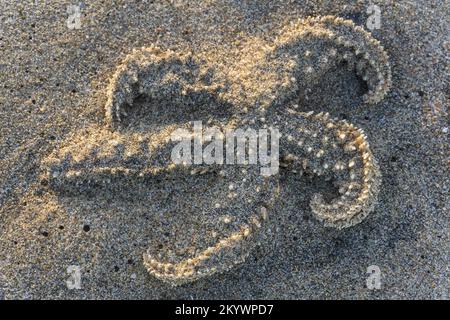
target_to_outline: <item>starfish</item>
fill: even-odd
[[[236,49],[232,65],[210,62],[212,54],[170,51],[153,46],[133,50],[117,68],[106,91],[108,99],[105,106],[107,127],[91,127],[84,135],[76,133],[45,159],[44,165],[51,190],[63,196],[78,197],[89,194],[110,199],[112,207],[116,201],[127,202],[132,210],[151,213],[155,230],[149,249],[143,255],[144,263],[150,274],[174,286],[227,270],[244,261],[254,247],[273,242],[275,228],[271,224],[270,213],[281,188],[277,176],[267,177],[261,176],[258,165],[197,164],[188,166],[171,162],[170,154],[176,143],[169,138],[179,128],[189,129],[193,120],[202,120],[222,132],[237,128],[280,128],[282,134],[280,144],[281,166],[296,174],[316,175],[332,181],[339,188],[339,197],[327,202],[320,193],[313,196],[309,205],[315,217],[328,227],[345,228],[361,222],[372,210],[376,203],[381,177],[377,163],[363,131],[348,122],[331,117],[328,113],[297,112],[287,102],[298,91],[319,82],[335,64],[344,61],[367,83],[368,91],[363,98],[366,103],[378,103],[389,89],[391,78],[387,55],[378,41],[360,27],[340,18],[328,16],[298,20],[283,28],[274,40],[249,40],[244,50]]]
[[[228,104],[229,116],[257,108],[264,109],[274,105],[282,105],[300,91],[317,83],[326,76],[330,69],[342,62],[346,63],[348,68],[355,71],[367,84],[368,92],[362,97],[367,104],[375,104],[382,100],[391,86],[391,72],[387,54],[379,42],[361,27],[355,25],[352,21],[332,16],[303,18],[284,27],[273,41],[249,39],[242,47],[228,52],[223,62],[223,52],[200,52],[194,56],[192,52],[177,52],[166,50],[153,46],[136,49],[124,59],[115,72],[107,89],[106,118],[109,125],[114,128],[121,122],[122,114],[126,114],[125,106],[131,105],[135,98],[144,94],[155,101],[164,101],[166,96],[170,96],[173,102],[182,99],[185,103],[187,91],[201,97],[204,103],[209,96]],[[211,107],[208,112],[212,113],[217,110]]]

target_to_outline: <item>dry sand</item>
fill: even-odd
[[[90,1],[81,5],[81,29],[68,29],[67,1],[46,1],[41,4],[0,1],[0,297],[10,299],[66,298],[71,299],[191,299],[213,298],[258,299],[367,299],[371,298],[448,299],[449,218],[448,213],[448,5],[440,1],[246,1],[137,1],[133,4],[123,1]],[[309,88],[308,95],[294,94],[286,103],[297,103],[302,111],[324,111],[364,129],[383,178],[375,209],[361,224],[341,230],[325,227],[313,217],[308,203],[312,195],[324,185],[284,172],[280,175],[281,193],[270,212],[270,236],[249,254],[242,266],[174,288],[151,276],[141,258],[165,221],[146,218],[140,201],[121,202],[111,210],[109,197],[61,197],[48,190],[48,181],[42,178],[47,157],[78,137],[103,130],[109,123],[104,111],[109,81],[117,66],[133,49],[153,45],[178,52],[189,52],[209,60],[204,65],[213,65],[218,75],[213,83],[227,82],[219,75],[234,67],[250,71],[261,45],[272,40],[288,22],[307,16],[337,15],[364,27],[368,15],[365,11],[372,2],[381,7],[381,28],[372,32],[388,52],[392,73],[392,87],[382,101],[370,106],[360,98],[367,88],[353,72],[337,66]],[[381,271],[381,290],[370,290],[366,287],[367,267],[377,264]],[[70,265],[81,267],[82,288],[70,290],[66,284]],[[227,97],[233,106],[240,106],[240,95]],[[244,85],[246,92],[257,92],[261,88]]]

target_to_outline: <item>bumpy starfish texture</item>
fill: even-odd
[[[263,107],[269,104],[274,104],[282,105],[291,97],[320,81],[332,67],[344,62],[349,70],[354,70],[367,83],[368,91],[363,97],[364,101],[372,105],[381,101],[391,86],[391,72],[387,54],[379,42],[361,27],[355,25],[352,21],[332,16],[318,17],[301,19],[284,27],[272,44],[267,45],[264,49],[266,53],[265,59],[256,64],[249,74],[254,78],[250,82],[257,83],[261,79],[266,82],[260,84],[265,92],[261,92],[256,103]],[[269,80],[268,74],[275,74]]]
[[[225,60],[213,67],[212,82],[227,90],[219,90],[219,94],[222,99],[240,108],[235,111],[243,112],[250,111],[255,108],[264,110],[271,106],[284,104],[300,92],[310,88],[321,81],[330,72],[337,67],[345,67],[350,71],[354,71],[366,83],[368,91],[363,97],[364,102],[371,104],[381,101],[389,89],[391,82],[391,72],[387,54],[380,42],[362,28],[355,25],[352,21],[332,16],[302,19],[292,22],[283,28],[274,39],[249,38],[237,48],[228,50],[226,57],[222,58],[220,52],[212,52],[198,53],[202,60],[208,61],[216,59]]]
[[[212,52],[200,52],[196,54],[189,52],[180,53],[152,46],[135,49],[123,60],[112,77],[107,90],[108,100],[105,107],[107,121],[113,128],[118,125],[125,114],[124,105],[131,105],[136,97],[144,95],[156,100],[172,99],[174,103],[181,99],[185,102],[187,92],[196,93],[196,97],[205,95],[230,104],[233,108],[231,114],[246,112],[256,108],[264,109],[270,106],[283,104],[300,91],[312,86],[320,81],[332,68],[344,62],[349,70],[353,70],[367,83],[368,91],[363,97],[364,101],[372,105],[381,101],[389,90],[391,83],[391,73],[388,56],[380,42],[361,27],[355,25],[352,21],[333,16],[301,18],[284,27],[273,41],[263,40],[249,40],[243,50],[237,49],[227,54],[231,57],[221,64],[211,61]]]
[[[278,194],[278,181],[274,178],[266,178],[260,175],[260,168],[255,165],[193,165],[174,164],[170,157],[176,142],[170,141],[165,133],[151,134],[146,135],[123,132],[119,133],[102,128],[94,128],[84,135],[77,135],[47,158],[44,164],[48,169],[45,175],[51,188],[64,196],[81,196],[86,195],[111,197],[111,201],[132,201],[137,200],[145,204],[145,211],[163,220],[163,228],[155,228],[154,242],[144,255],[144,263],[149,272],[156,277],[173,285],[177,285],[219,272],[223,272],[244,261],[254,247],[263,242],[267,244],[267,237],[272,231],[268,230],[268,212]],[[160,233],[170,232],[174,236],[164,248],[158,248]],[[150,142],[156,140],[160,142],[153,147]],[[177,212],[183,217],[174,217],[173,212]]]
[[[338,189],[340,195],[329,203],[324,200],[322,195],[316,194],[310,202],[310,206],[315,217],[326,225],[340,229],[352,226],[362,221],[372,210],[377,200],[381,177],[378,165],[370,149],[366,136],[362,130],[343,120],[331,119],[329,113],[300,113],[288,108],[286,113],[275,117],[275,123],[283,127],[286,133],[281,140],[280,147],[282,151],[282,165],[292,168],[295,172],[313,174],[332,181]]]
[[[150,274],[174,286],[227,270],[244,261],[257,244],[275,243],[269,217],[270,209],[279,194],[278,177],[263,177],[257,165],[187,165],[171,163],[171,152],[176,144],[169,137],[179,128],[190,129],[192,120],[203,120],[209,127],[216,126],[221,130],[257,125],[279,128],[282,133],[280,143],[281,165],[293,172],[320,176],[333,182],[339,191],[339,196],[330,200],[317,193],[309,203],[314,216],[328,226],[340,229],[352,226],[362,221],[374,208],[381,181],[379,169],[364,132],[348,122],[330,118],[328,113],[300,113],[286,107],[288,101],[301,90],[320,82],[335,65],[344,62],[366,82],[369,90],[363,97],[367,103],[379,103],[390,87],[391,75],[387,56],[381,44],[367,32],[350,21],[330,16],[298,20],[283,28],[274,40],[249,41],[247,50],[230,52],[231,64],[215,64],[207,53],[176,52],[152,46],[133,50],[121,63],[113,75],[107,89],[106,116],[108,127],[93,127],[83,134],[76,133],[45,159],[45,177],[54,191],[67,196],[100,195],[114,201],[136,201],[135,207],[145,203],[145,212],[150,212],[155,219],[154,234],[147,252],[143,253],[144,263]],[[266,118],[261,120],[261,110]]]
[[[244,262],[250,252],[248,248],[251,243],[256,240],[256,235],[260,232],[261,227],[265,225],[268,218],[267,207],[261,206],[259,212],[253,216],[248,224],[241,226],[239,230],[219,240],[216,244],[201,251],[193,257],[185,259],[176,263],[168,262],[162,262],[149,253],[144,254],[144,263],[150,273],[161,280],[175,284],[181,284],[196,280],[202,277],[211,275],[217,272],[222,272],[228,270],[237,264]],[[227,263],[219,262],[222,260],[228,261]]]
[[[169,101],[175,105],[193,103],[193,99],[198,104],[200,99],[206,103],[209,98],[217,96],[220,86],[216,84],[209,84],[207,80],[208,75],[211,70],[197,60],[190,52],[180,53],[169,50],[164,50],[155,46],[137,48],[125,58],[116,70],[111,79],[107,91],[108,98],[105,107],[107,121],[112,128],[116,128],[126,113],[123,107],[132,105],[137,97],[144,95],[149,99],[156,101]]]

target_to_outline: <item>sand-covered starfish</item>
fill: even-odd
[[[169,141],[161,140],[157,149],[149,153],[149,140],[130,134],[121,134],[97,128],[95,130],[73,139],[69,145],[60,149],[46,159],[50,187],[63,197],[84,197],[109,199],[111,210],[118,210],[115,203],[129,203],[130,214],[150,216],[150,226],[153,231],[150,246],[144,255],[144,263],[150,273],[158,278],[173,284],[179,284],[229,269],[235,265],[244,261],[253,248],[261,242],[267,242],[273,232],[268,229],[268,211],[277,197],[279,187],[276,179],[262,177],[258,165],[176,165],[171,162],[170,154],[176,143]]]
[[[363,98],[367,103],[379,102],[388,90],[391,76],[387,56],[377,40],[361,28],[346,20],[328,16],[300,20],[285,27],[274,40],[250,41],[245,50],[236,50],[233,64],[213,63],[207,53],[180,53],[151,46],[135,50],[124,59],[113,75],[107,90],[106,117],[109,127],[93,127],[83,134],[76,133],[44,161],[50,187],[63,196],[91,196],[111,198],[111,206],[116,201],[128,201],[135,212],[149,212],[152,217],[154,235],[144,256],[144,264],[151,274],[162,280],[176,285],[229,269],[244,260],[258,243],[274,242],[273,230],[270,226],[270,209],[277,197],[279,186],[277,177],[262,177],[257,165],[178,165],[171,163],[170,156],[175,144],[170,138],[172,131],[181,128],[189,129],[192,120],[200,120],[223,131],[230,128],[262,127],[278,127],[282,134],[280,146],[282,165],[292,171],[316,175],[332,180],[339,189],[340,196],[327,202],[321,195],[314,196],[310,203],[313,214],[327,226],[342,228],[354,225],[366,217],[375,204],[380,183],[380,173],[364,133],[352,124],[332,118],[327,114],[300,113],[290,109],[288,102],[298,91],[319,82],[337,63],[344,61],[367,83],[368,91]]]
[[[274,105],[282,105],[294,96],[321,81],[337,65],[345,63],[348,69],[355,71],[367,85],[368,91],[363,97],[364,101],[370,104],[378,103],[389,90],[391,83],[391,72],[387,54],[379,41],[361,27],[355,25],[352,21],[333,16],[323,17],[310,17],[293,22],[283,28],[273,40],[251,38],[240,47],[226,54],[207,51],[194,54],[190,52],[174,52],[153,46],[136,49],[124,59],[115,72],[107,89],[108,100],[105,106],[107,121],[113,128],[118,125],[127,107],[139,96],[146,95],[156,101],[165,101],[165,96],[170,96],[174,104],[181,99],[186,103],[186,92],[195,93],[195,98],[206,97],[200,100],[207,103],[207,96],[229,104],[220,111],[228,116],[252,111],[256,108],[264,109]],[[209,108],[210,114],[219,111],[215,108]]]
[[[283,114],[274,117],[274,123],[285,128],[286,134],[281,141],[280,149],[282,150],[282,165],[299,174],[310,174],[320,176],[327,180],[331,180],[338,189],[340,196],[326,203],[322,194],[315,194],[310,203],[310,206],[315,217],[323,222],[325,226],[331,226],[339,229],[352,226],[362,221],[372,210],[376,202],[380,184],[380,172],[369,146],[366,136],[362,130],[344,120],[331,119],[329,113],[297,112],[292,109],[287,109],[288,117]]]

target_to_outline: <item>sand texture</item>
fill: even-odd
[[[0,299],[418,299],[448,299],[449,282],[448,119],[448,44],[449,8],[445,1],[170,1],[98,1],[0,2]],[[170,157],[177,143],[170,139],[175,130],[191,130],[196,120],[204,123],[197,141],[206,144],[207,126],[216,128],[215,134],[223,138],[228,130],[250,128],[280,132],[279,170],[274,175],[264,175],[259,164],[172,163]],[[379,28],[368,30],[369,5],[376,4],[382,10]],[[379,267],[381,288],[373,290],[367,286],[368,267]],[[81,289],[70,287],[70,268],[80,269]],[[70,20],[76,3],[81,19]]]

